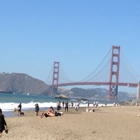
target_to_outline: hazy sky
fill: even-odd
[[[119,45],[137,72],[140,73],[140,35],[140,0],[67,0],[0,0],[0,68],[0,72],[13,73],[13,72],[24,73],[46,82],[52,68],[54,61],[59,61],[65,73],[73,80],[81,80],[90,74],[100,63],[113,45],[117,46]]]

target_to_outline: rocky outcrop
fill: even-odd
[[[28,94],[26,93],[34,94],[38,94],[49,95],[49,93],[50,87],[44,82],[40,80],[33,78],[30,76],[26,74],[16,73],[6,74],[8,73],[1,73],[0,76],[0,90],[4,91],[8,90],[12,90],[10,91],[21,94]]]

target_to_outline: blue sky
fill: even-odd
[[[0,27],[0,66],[1,64],[0,72],[12,73],[14,72],[25,73],[35,78],[42,80],[46,82],[52,68],[54,61],[59,61],[64,71],[69,77],[75,81],[83,79],[91,73],[100,63],[113,45],[117,46],[119,45],[137,72],[140,73],[140,60],[139,62],[140,46],[140,0],[131,1],[133,0],[60,0],[19,0],[0,0],[0,20],[1,18]]]

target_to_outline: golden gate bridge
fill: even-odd
[[[52,83],[50,86],[51,88],[51,97],[54,93],[54,89],[57,90],[59,86],[60,87],[65,86],[83,85],[98,85],[96,86],[102,85],[109,86],[108,93],[108,100],[117,100],[118,98],[118,86],[136,87],[137,87],[137,98],[140,98],[140,83],[138,82],[121,82],[119,81],[120,67],[120,46],[112,46],[112,50],[110,62],[110,68],[109,77],[107,82],[101,82],[89,81],[83,80],[79,82],[62,82],[64,83],[59,82],[60,67],[60,63],[58,62],[54,62],[53,68]]]

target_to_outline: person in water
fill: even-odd
[[[4,115],[2,113],[2,109],[0,109],[0,138],[2,135],[2,131],[3,133],[4,129],[7,134],[8,132],[7,126]]]

